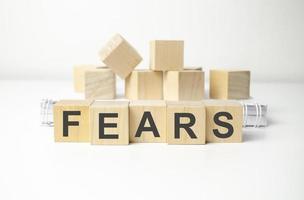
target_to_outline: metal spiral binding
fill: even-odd
[[[267,125],[267,106],[266,104],[252,103],[248,103],[242,102],[243,106],[243,127],[253,127],[257,128],[262,127],[266,127]]]
[[[57,102],[50,99],[42,99],[40,105],[41,124],[43,126],[47,126],[52,127],[54,125],[53,118],[53,105]]]
[[[249,103],[241,102],[243,106],[243,127],[252,127],[256,128],[265,127],[267,126],[267,105],[263,104],[255,103]],[[41,106],[41,125],[43,126],[47,126],[51,127],[54,126],[53,117],[53,105],[57,102],[51,99],[43,99],[42,98],[40,108]]]

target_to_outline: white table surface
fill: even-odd
[[[72,83],[63,81],[0,81],[0,121],[1,125],[0,138],[0,199],[74,199],[152,199],[228,199],[267,199],[284,200],[288,199],[297,200],[304,199],[304,135],[303,131],[304,121],[304,110],[302,105],[304,101],[304,84],[290,83],[252,83],[252,93],[256,101],[269,104],[269,127],[262,129],[244,129],[244,142],[239,144],[174,145],[160,144],[133,144],[126,146],[92,146],[88,144],[74,143],[55,143],[52,128],[39,126],[40,116],[39,104],[41,98],[50,98],[59,99],[80,97],[81,95],[73,93]]]

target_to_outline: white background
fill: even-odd
[[[115,33],[121,33],[137,49],[144,59],[139,67],[147,67],[149,63],[149,40],[158,39],[181,39],[185,41],[185,66],[200,66],[207,70],[212,67],[242,67],[252,70],[254,80],[269,81],[304,81],[304,54],[304,22],[304,1],[300,0],[179,0],[175,1],[163,0],[148,1],[140,0],[82,0],[0,0],[0,79],[71,79],[71,72],[73,64],[86,63],[99,64],[98,52],[105,42]]]
[[[303,132],[304,94],[304,38],[304,0],[256,0],[146,1],[109,0],[105,1],[13,0],[0,0],[0,196],[0,200],[35,199],[53,200],[58,199],[129,199],[136,200],[149,199],[154,200],[158,199],[255,200],[300,200],[304,199],[304,136]],[[133,144],[126,146],[93,146],[89,144],[69,143],[54,143],[53,128],[39,126],[40,114],[39,103],[42,98],[62,99],[67,98],[83,98],[82,94],[74,94],[72,84],[72,65],[82,63],[100,63],[97,53],[102,46],[114,33],[120,33],[135,46],[144,59],[139,67],[147,67],[149,62],[148,42],[153,39],[185,39],[185,66],[202,66],[207,72],[210,67],[243,67],[252,71],[251,94],[255,101],[269,104],[268,118],[269,127],[261,129],[245,129],[243,134],[244,142],[237,144],[176,145],[158,144]],[[123,93],[120,83],[118,92]]]

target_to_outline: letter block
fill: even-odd
[[[125,85],[125,94],[126,98],[134,100],[159,100],[163,99],[163,73],[161,72],[157,72],[149,70],[135,70],[126,78]]]
[[[85,88],[85,72],[88,70],[92,69],[96,69],[98,67],[97,65],[93,65],[87,64],[88,65],[82,64],[84,65],[75,65],[73,68],[73,75],[74,91],[77,92],[84,92]]]
[[[242,133],[243,113],[243,109],[242,105],[238,102],[226,100],[217,100],[215,101],[209,100],[205,101],[206,113],[206,125],[207,123],[206,134],[207,142],[223,143],[227,143],[242,142]]]
[[[88,100],[62,100],[57,102],[54,106],[53,110],[54,116],[54,130],[55,142],[90,142],[89,123],[89,107],[92,101]]]
[[[210,98],[215,99],[248,99],[250,96],[250,71],[246,70],[210,70]]]
[[[176,100],[188,101],[197,100],[202,100],[204,97],[204,72],[200,69],[196,70],[192,69],[194,70],[173,71],[169,71],[164,73],[164,99],[173,101]]]
[[[100,52],[100,57],[103,62],[104,63],[113,70],[115,74],[116,74],[123,79],[127,77],[136,66],[140,63],[142,59],[140,55],[138,53],[121,35],[117,34],[115,36],[111,38],[111,39]]]
[[[150,42],[150,68],[155,71],[167,71],[178,70],[182,70],[184,63],[184,41],[164,40],[155,40]]]
[[[134,101],[130,102],[129,109],[130,122],[129,126],[130,142],[138,143],[142,142],[146,143],[155,142],[155,143],[160,142],[166,142],[166,105],[165,101],[156,100],[152,101]]]
[[[104,101],[96,101],[91,105],[90,110],[90,126],[91,140],[91,144],[119,145],[125,145],[129,144],[129,116],[128,107],[129,101],[114,101],[106,100]]]
[[[116,95],[116,80],[115,75],[112,70],[106,67],[99,67],[99,68],[87,70],[85,73],[85,98],[88,99],[114,99]]]
[[[184,102],[181,101],[177,102],[167,102],[167,144],[206,144],[205,127],[205,108],[202,102],[198,101],[192,101]]]

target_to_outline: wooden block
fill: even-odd
[[[91,105],[90,110],[90,126],[91,140],[91,144],[119,145],[125,145],[129,144],[129,114],[128,107],[129,101],[117,101],[111,100],[113,101],[107,100],[109,101],[96,101]]]
[[[218,100],[214,101],[210,100],[204,102],[206,109],[206,134],[207,142],[225,143],[242,142],[242,133],[243,113],[243,109],[242,105],[238,102],[226,100]]]
[[[73,68],[73,75],[74,91],[77,92],[84,92],[85,84],[85,71],[86,71],[90,69],[95,69],[99,66],[95,65],[89,65],[82,64],[84,65],[75,65]]]
[[[177,102],[167,102],[167,144],[205,144],[206,139],[205,138],[205,122],[206,124],[205,107],[201,101],[190,101],[186,102],[181,101]]]
[[[178,70],[182,70],[184,63],[184,41],[164,40],[155,40],[150,42],[150,68],[155,71],[167,71]]]
[[[61,100],[55,104],[53,109],[54,115],[54,133],[56,142],[90,142],[89,121],[89,107],[92,102],[91,100]]]
[[[103,68],[99,68],[87,70],[85,73],[85,98],[88,99],[114,99],[116,95],[116,80],[115,75],[111,69],[104,67]]]
[[[100,57],[103,62],[104,63],[113,70],[115,74],[124,79],[125,78],[129,75],[136,66],[140,63],[142,59],[141,57],[138,53],[121,35],[117,34],[115,36],[111,38],[111,39],[100,52]]]
[[[125,85],[125,94],[126,98],[136,100],[158,100],[163,99],[163,73],[161,72],[157,72],[149,70],[135,70],[126,78]]]
[[[166,142],[166,105],[165,101],[158,100],[150,101],[144,100],[146,101],[131,101],[129,107],[129,117],[130,115],[129,132],[130,142],[139,143],[143,142],[145,143],[156,142],[154,143],[162,142]]]
[[[250,96],[250,71],[246,70],[210,70],[210,98],[217,99],[248,99]]]
[[[181,71],[169,71],[164,73],[164,99],[167,100],[182,100],[186,101],[191,100],[202,100],[204,97],[204,72],[200,70],[185,70]]]

